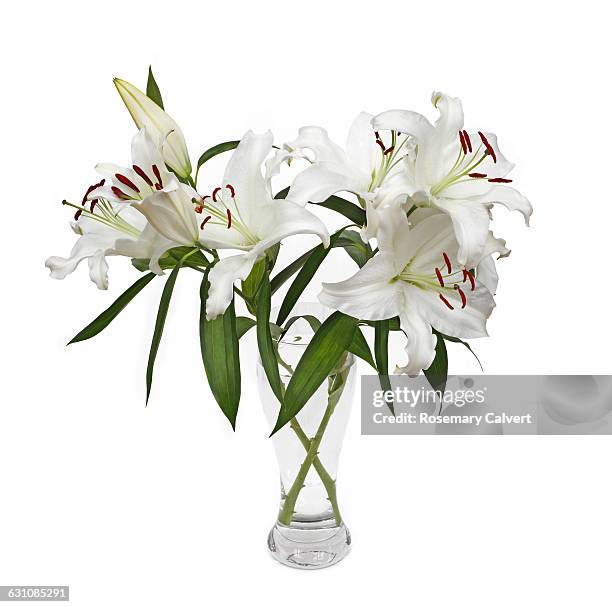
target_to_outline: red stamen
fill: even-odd
[[[488,177],[487,176],[487,175],[482,173],[478,173],[474,172],[476,173],[469,173],[468,176],[472,178],[480,179]]]
[[[494,183],[511,183],[512,181],[513,180],[509,179],[498,177],[499,178],[494,178],[488,179],[489,182]]]
[[[378,131],[376,131],[374,132],[376,140],[381,140],[380,135]]]
[[[115,178],[124,185],[131,189],[137,193],[141,192],[140,191],[138,187],[128,178],[120,173],[116,173]]]
[[[452,272],[452,268],[450,260],[446,252],[444,252],[442,253],[447,269],[449,274],[453,273]]]
[[[129,196],[122,191],[122,190],[115,186],[112,186],[111,190],[117,197],[123,200],[130,200],[130,196]]]
[[[161,190],[163,187],[163,185],[160,172],[156,164],[152,165],[152,170],[157,180],[157,182],[155,186],[157,190]]]
[[[228,184],[226,184],[226,187],[230,192],[231,197],[234,198],[235,196],[235,191],[232,185]]]
[[[459,131],[459,136],[462,149],[464,154],[467,154],[468,150],[466,142],[464,136],[463,131]]]
[[[78,209],[75,214],[74,216],[74,220],[77,221],[83,212],[83,209]]]
[[[376,142],[380,147],[383,153],[383,155],[385,154],[386,150],[385,146],[381,139],[376,139]]]
[[[211,215],[208,215],[202,222],[200,225],[200,229],[203,229],[205,225],[212,217]]]
[[[384,150],[384,155],[387,155],[393,152],[394,148],[394,146],[390,146],[388,149]]]
[[[95,199],[91,201],[90,210],[91,214],[92,212],[93,214],[95,207],[99,201],[99,199]]]
[[[439,294],[439,297],[442,301],[450,310],[454,310],[453,306],[450,303],[442,294]]]
[[[467,302],[467,298],[465,294],[461,288],[457,285],[455,285],[455,288],[459,294],[461,299],[462,304],[461,309],[465,308]]]
[[[494,150],[493,148],[483,133],[479,131],[478,133],[487,151],[491,156],[493,159],[494,163],[498,162],[497,161],[496,155]]]
[[[100,187],[105,184],[105,179],[102,179],[101,181],[95,184],[89,186],[84,196],[81,204],[84,205],[87,201],[88,195],[96,189]]]
[[[463,282],[465,282],[467,278],[468,279],[469,279],[471,288],[471,292],[475,290],[475,281],[474,277],[471,272],[466,269],[463,269]]]
[[[223,189],[220,187],[218,187],[213,191],[212,196],[214,202],[217,202],[216,195]]]
[[[232,218],[231,212],[230,209],[227,209],[227,228],[229,229],[231,228]]]
[[[135,172],[146,182],[149,187],[153,187],[153,183],[149,177],[143,170],[143,169],[136,165],[131,166]]]
[[[442,275],[439,269],[439,268],[436,267],[435,270],[436,275],[441,287],[444,287],[444,283]]]
[[[469,151],[469,153],[472,153],[472,149],[471,140],[467,132],[468,131],[463,130],[463,135]]]
[[[204,207],[200,205],[199,205],[195,207],[195,211],[196,213],[201,214],[203,211]]]

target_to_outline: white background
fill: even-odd
[[[0,52],[2,67],[2,374],[0,414],[0,584],[70,584],[74,606],[264,605],[297,605],[356,603],[431,605],[610,605],[610,545],[612,538],[609,437],[360,437],[356,410],[348,430],[339,478],[340,501],[354,540],[354,551],[341,565],[319,572],[300,572],[281,567],[266,555],[265,538],[279,503],[276,465],[254,384],[254,335],[244,340],[243,395],[237,431],[234,435],[210,396],[202,370],[196,328],[198,274],[186,271],[179,277],[158,359],[151,403],[144,409],[144,370],[162,280],[149,286],[98,339],[66,348],[63,344],[135,280],[127,260],[112,262],[110,291],[98,292],[83,267],[63,282],[50,281],[42,264],[48,255],[65,255],[74,242],[62,198],[77,200],[95,177],[93,166],[99,161],[127,162],[134,128],[111,82],[115,74],[144,87],[147,67],[152,62],[169,112],[182,124],[193,158],[218,141],[237,138],[247,129],[273,129],[277,143],[292,138],[302,124],[322,124],[341,142],[355,113],[399,107],[430,113],[429,96],[437,88],[462,98],[468,127],[497,132],[503,152],[516,163],[515,183],[535,204],[532,227],[526,230],[519,217],[498,212],[497,229],[514,251],[500,266],[501,280],[489,339],[474,344],[489,373],[609,373],[610,322],[610,119],[609,19],[601,2],[318,2],[149,2],[23,2],[4,5]],[[451,371],[471,374],[477,367],[467,353],[453,347]],[[212,188],[221,177],[222,160],[207,169],[202,183]],[[327,276],[342,276],[343,269],[328,265]],[[312,243],[296,239],[295,250]]]

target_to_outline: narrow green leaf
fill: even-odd
[[[248,276],[242,283],[241,289],[244,296],[252,306],[249,306],[249,311],[255,315],[256,305],[256,297],[261,284],[266,273],[266,258],[262,258],[256,262]]]
[[[134,283],[125,291],[104,311],[74,337],[69,341],[67,345],[89,339],[98,334],[112,322],[118,315],[132,300],[156,275],[151,272],[139,279]]]
[[[312,315],[296,315],[287,320],[283,329],[282,330],[281,339],[288,332],[290,328],[294,323],[300,319],[303,319],[307,321],[311,328],[314,334],[320,327],[322,323],[318,318]]]
[[[362,359],[369,364],[376,370],[377,370],[376,364],[374,360],[369,346],[361,330],[357,327],[354,334],[353,339],[348,349],[348,351]]]
[[[358,232],[353,230],[345,230],[341,238],[337,242],[337,246],[345,249],[347,253],[360,268],[364,266],[367,261],[373,256],[373,252],[369,244],[364,242]]]
[[[243,335],[256,325],[256,321],[252,318],[241,316],[236,317],[236,327],[238,339],[242,338]]]
[[[200,341],[203,363],[211,391],[221,409],[228,419],[234,430],[240,400],[241,388],[241,381],[237,324],[233,299],[225,313],[212,320],[206,320],[206,303],[209,288],[207,271],[202,280],[200,291],[201,306],[200,311]]]
[[[352,341],[355,329],[358,323],[357,319],[336,311],[323,323],[308,345],[297,365],[285,392],[284,402],[272,434],[276,432],[297,415],[302,408],[337,365],[341,357],[347,350]]]
[[[280,379],[276,352],[270,331],[271,290],[268,272],[264,272],[258,297],[257,310],[257,338],[259,351],[262,364],[270,386],[277,399],[282,405],[283,399],[283,387]]]
[[[479,358],[474,351],[470,345],[466,342],[456,337],[446,335],[438,332],[434,330],[435,334],[444,338],[444,340],[452,342],[461,344],[469,350],[474,357],[478,363],[482,371],[484,372],[483,366]]]
[[[432,388],[437,391],[445,392],[448,375],[448,358],[447,351],[444,339],[441,334],[437,334],[437,341],[435,351],[435,356],[433,361],[429,368],[423,371],[424,374]]]
[[[329,248],[325,248],[323,244],[319,245],[313,249],[291,285],[280,307],[276,323],[282,325],[295,305],[330,250],[336,246],[336,242],[346,228],[342,228],[331,236]]]
[[[388,369],[388,342],[390,321],[386,319],[387,320],[375,321],[374,326],[375,330],[374,347],[374,354],[378,371],[381,388],[386,391],[392,390]],[[393,414],[394,408],[393,402],[386,403]]]
[[[341,214],[357,225],[361,226],[366,223],[366,215],[365,210],[355,204],[340,197],[333,195],[324,201],[319,203],[312,203],[335,211]],[[275,195],[275,199],[285,199],[290,188],[284,188]]]
[[[182,260],[173,269],[165,284],[160,301],[152,340],[150,350],[146,374],[146,401],[148,402],[151,390],[154,365],[162,335],[166,319],[170,301],[179,271],[182,264]]]
[[[234,140],[217,144],[206,150],[200,157],[197,164],[196,173],[196,180],[199,171],[202,165],[214,157],[221,153],[232,150],[236,148],[240,142],[240,140]]]
[[[160,90],[154,77],[151,66],[149,66],[148,76],[146,90],[146,95],[157,104],[160,108],[164,109],[163,99],[161,95]]]
[[[314,247],[302,255],[278,273],[271,281],[271,291],[273,295],[288,279],[301,269],[306,262],[310,255],[318,248]]]

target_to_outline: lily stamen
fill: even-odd
[[[136,165],[132,165],[132,168],[136,174],[140,177],[146,182],[149,187],[153,187],[153,182],[150,178],[142,168]]]
[[[495,152],[493,148],[485,136],[481,131],[477,131],[482,141],[485,146],[487,152],[492,158],[495,164],[497,162],[497,158]]]
[[[451,304],[446,298],[443,294],[439,294],[439,297],[444,304],[451,310],[454,310],[454,308]]]
[[[446,252],[443,252],[442,254],[449,274],[453,273],[452,272],[452,266],[449,258]]]
[[[115,173],[115,178],[121,183],[129,188],[133,191],[137,193],[140,193],[140,189],[127,177],[119,173]]]

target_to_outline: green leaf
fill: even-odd
[[[192,247],[182,246],[170,249],[159,259],[159,265],[164,270],[174,268],[183,256],[193,249]],[[204,252],[198,250],[189,257],[189,260],[183,264],[190,267],[196,266],[201,267],[208,267],[209,261],[203,253]],[[149,268],[150,259],[137,258],[139,259],[132,259],[132,265],[140,271],[147,271]]]
[[[302,255],[277,274],[271,281],[271,291],[273,295],[281,286],[290,278],[303,267],[309,257],[318,247],[314,247]]]
[[[305,314],[307,315],[297,315],[292,317],[286,322],[281,334],[281,339],[288,332],[290,328],[297,320],[302,319],[306,320],[314,333],[319,329],[322,323],[318,318],[312,315]]]
[[[166,319],[170,301],[179,271],[182,264],[182,259],[173,269],[165,284],[160,301],[152,340],[150,350],[146,374],[146,401],[148,402],[151,390],[154,365],[162,335]]]
[[[437,341],[435,351],[435,356],[433,361],[429,368],[423,371],[423,372],[429,383],[434,390],[444,392],[446,388],[448,373],[448,360],[447,351],[444,339],[441,334],[437,334]]]
[[[139,279],[134,283],[125,291],[104,311],[74,337],[69,341],[67,345],[89,339],[98,334],[109,325],[132,300],[156,275],[151,272]]]
[[[163,100],[160,91],[153,74],[151,66],[149,66],[148,76],[146,90],[146,95],[158,105],[161,109],[165,109],[164,108]]]
[[[469,344],[459,338],[451,336],[446,335],[438,332],[434,330],[433,332],[437,335],[443,337],[447,341],[461,344],[469,350],[474,357],[478,363],[482,371],[484,372],[483,366],[479,358]]]
[[[337,246],[342,247],[346,250],[347,254],[351,257],[360,268],[373,256],[373,252],[369,244],[364,242],[358,232],[353,230],[345,230],[341,238],[337,242]]]
[[[252,327],[256,325],[256,321],[252,318],[241,316],[236,317],[236,327],[238,339],[241,339],[244,334],[249,331]]]
[[[196,179],[201,166],[214,157],[221,153],[232,150],[236,148],[240,142],[240,140],[233,140],[220,143],[206,150],[200,157],[197,164],[196,173]]]
[[[240,400],[241,384],[238,333],[233,299],[225,313],[212,320],[206,320],[206,303],[208,295],[208,269],[202,280],[200,291],[201,306],[200,311],[200,340],[202,357],[211,392],[234,429]]]
[[[248,276],[242,283],[242,292],[249,303],[256,304],[255,299],[266,272],[266,266],[267,260],[264,257],[256,262]],[[255,316],[255,312],[256,306],[249,306],[249,311]]]
[[[366,224],[366,215],[365,210],[353,203],[337,196],[333,195],[321,203],[312,203],[335,211],[341,214],[359,226]],[[275,199],[285,199],[290,188],[284,188],[275,195]]]
[[[372,356],[372,354],[368,344],[361,330],[357,327],[354,334],[353,339],[347,350],[362,359],[369,364],[376,370],[377,370],[376,364]]]
[[[392,390],[388,370],[388,341],[390,321],[388,319],[374,322],[375,333],[374,344],[374,353],[379,376],[380,385],[383,390],[388,391]],[[394,415],[394,407],[393,402],[386,403]]]
[[[258,298],[257,308],[258,312],[257,317],[257,340],[261,361],[270,386],[277,399],[282,405],[283,401],[283,386],[280,379],[276,352],[270,331],[271,290],[270,287],[269,275],[265,271],[261,281],[261,286]]]
[[[272,434],[276,432],[297,415],[302,408],[337,365],[341,357],[347,350],[352,341],[355,329],[357,325],[357,319],[336,311],[323,323],[306,348],[297,365],[285,392],[284,402]]]
[[[323,261],[331,249],[336,246],[336,242],[346,228],[342,228],[331,236],[330,241],[330,246],[326,249],[322,243],[310,251],[309,255],[290,287],[280,307],[276,323],[282,325],[295,305]]]

